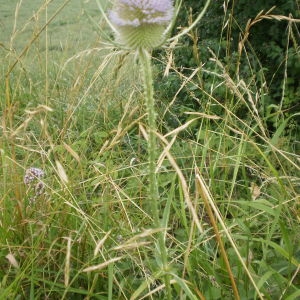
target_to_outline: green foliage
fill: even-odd
[[[257,90],[263,89],[267,94],[261,102],[260,111],[268,126],[271,133],[277,128],[279,119],[283,120],[299,110],[299,80],[294,80],[300,76],[299,61],[299,44],[300,40],[298,23],[285,20],[282,16],[294,18],[299,18],[299,11],[296,0],[282,1],[266,0],[251,6],[248,5],[248,1],[225,1],[222,6],[218,1],[213,2],[204,18],[191,33],[180,40],[173,53],[174,57],[174,67],[181,68],[183,73],[189,76],[194,68],[201,66],[198,76],[199,84],[206,90],[213,90],[216,98],[235,102],[228,93],[228,88],[221,84],[222,80],[214,75],[216,71],[216,64],[210,61],[212,51],[217,58],[226,65],[226,70],[230,76],[244,80],[247,84],[251,84]],[[197,15],[201,6],[194,1],[184,1],[177,20],[176,28],[187,26]],[[197,97],[202,105],[198,104],[197,109],[202,109],[206,104],[207,96],[200,93],[189,97],[180,97],[180,103],[188,107],[196,105],[193,98]],[[285,134],[298,134],[299,117],[295,117],[290,127],[286,129]],[[163,94],[162,99],[170,100],[168,86],[160,85],[160,90]],[[235,112],[242,118],[246,118],[247,111],[240,106]],[[246,34],[247,36],[243,46],[243,50],[239,53],[239,45]],[[257,18],[258,21],[249,28],[246,23]],[[279,19],[269,17],[270,13]],[[265,16],[259,20],[258,14]],[[175,109],[174,114],[178,113]]]

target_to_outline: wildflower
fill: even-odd
[[[168,24],[169,25],[173,15],[173,6],[172,0],[115,0],[115,3],[109,15],[110,20],[114,27],[117,41],[127,48],[135,49],[142,48],[151,49],[160,46],[164,41],[166,37]]]
[[[45,187],[44,184],[40,179],[45,176],[45,172],[41,169],[33,167],[27,169],[24,176],[24,182],[25,184],[30,186],[34,185],[34,193],[35,193],[34,197],[30,199],[30,203],[33,203],[39,195],[42,195]]]
[[[43,177],[44,177],[45,173],[42,169],[37,168],[33,167],[32,167],[28,169],[27,169],[25,173],[24,179],[24,183],[27,185],[34,181]]]

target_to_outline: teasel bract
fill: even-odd
[[[114,29],[116,41],[125,48],[130,49],[152,49],[161,46],[165,41],[167,37],[174,10],[172,0],[115,0],[112,10],[109,13],[109,18]]]

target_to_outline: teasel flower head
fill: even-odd
[[[109,19],[113,26],[115,33],[117,42],[126,48],[133,49],[145,48],[146,49],[153,49],[163,44],[168,33],[168,28],[172,19],[174,10],[172,0],[115,0],[113,7],[109,14]]]

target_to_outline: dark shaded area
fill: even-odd
[[[278,114],[287,118],[300,111],[300,58],[299,46],[300,42],[299,23],[291,22],[287,20],[277,20],[271,15],[299,18],[300,11],[295,0],[262,0],[250,5],[248,0],[240,0],[238,1],[228,1],[228,7],[224,7],[223,1],[212,1],[210,6],[205,16],[195,29],[190,36],[184,36],[174,52],[175,62],[176,67],[186,75],[191,74],[191,70],[203,63],[206,69],[215,71],[215,64],[209,61],[212,55],[210,51],[213,51],[226,68],[232,78],[240,78],[247,82],[254,78],[254,89],[259,90],[263,87],[266,95],[260,99],[260,112],[265,121],[270,132],[274,132],[278,124]],[[185,26],[190,22],[194,20],[204,5],[204,1],[185,1],[178,17],[174,32]],[[262,10],[264,15],[270,10],[270,19],[263,18],[250,27],[248,36],[244,44],[244,48],[240,56],[238,52],[238,44],[243,39],[248,20],[254,20]],[[201,105],[197,104],[188,91],[183,90],[178,96],[182,105],[192,108],[202,109]],[[165,83],[163,78],[159,78],[157,87],[162,99],[168,99],[172,89],[172,85]],[[206,90],[210,88],[213,79],[209,75],[201,74],[201,79],[198,75],[200,85]],[[291,118],[291,123],[287,129],[288,133],[296,131],[300,123],[300,116]],[[220,87],[215,96],[221,99],[228,99],[225,89]],[[235,113],[243,117],[247,113],[241,108]],[[201,98],[201,92],[195,91],[195,97]],[[175,82],[180,81],[173,76],[170,81]],[[159,55],[159,51],[155,54]]]

